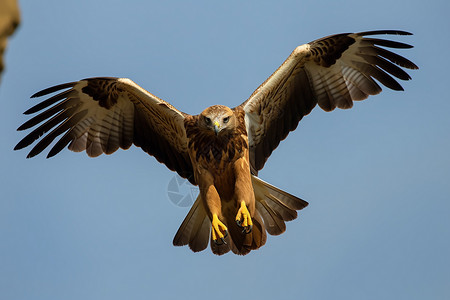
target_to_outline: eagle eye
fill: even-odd
[[[211,119],[210,118],[205,116],[204,119],[207,125],[210,125],[211,123]]]
[[[230,118],[228,115],[227,117],[223,118],[223,123],[228,123],[228,122]]]

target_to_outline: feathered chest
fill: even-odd
[[[244,155],[245,152],[248,148],[248,143],[246,131],[238,128],[224,132],[221,132],[217,135],[213,132],[211,130],[200,128],[193,122],[188,122],[185,124],[187,137],[189,140],[189,147],[191,159],[199,163],[205,164],[210,167],[214,167],[219,168],[233,162]]]

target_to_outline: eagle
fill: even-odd
[[[234,108],[216,104],[195,115],[185,113],[126,78],[98,77],[57,85],[35,93],[31,98],[54,94],[54,95],[25,111],[26,115],[38,113],[19,127],[18,131],[35,128],[15,146],[15,150],[27,147],[38,140],[26,158],[34,157],[52,144],[47,157],[52,157],[66,147],[75,152],[85,151],[91,157],[114,153],[118,148],[127,149],[134,144],[199,188],[199,194],[172,241],[175,246],[188,245],[195,252],[205,250],[209,243],[213,254],[222,255],[230,251],[239,255],[244,255],[266,244],[267,234],[278,235],[286,230],[285,222],[296,219],[298,211],[308,206],[307,202],[262,180],[257,176],[272,152],[316,105],[326,111],[351,108],[354,102],[382,92],[380,84],[393,90],[404,90],[395,78],[406,80],[412,79],[403,69],[419,69],[413,62],[386,49],[405,49],[413,47],[401,42],[377,38],[372,35],[412,35],[408,32],[395,30],[372,31],[331,35],[297,47],[274,73],[257,88],[246,101]]]

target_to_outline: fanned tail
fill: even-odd
[[[270,235],[278,235],[284,232],[286,229],[285,221],[290,221],[297,218],[297,211],[305,208],[309,203],[280,189],[264,181],[257,177],[252,175],[252,181],[256,203],[256,210],[259,212],[263,219],[265,228]]]

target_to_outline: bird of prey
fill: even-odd
[[[52,157],[68,145],[69,149],[76,152],[84,151],[92,157],[115,152],[118,148],[127,149],[133,144],[154,157],[169,168],[199,187],[199,195],[174,237],[173,244],[177,246],[188,245],[195,252],[203,250],[210,244],[213,253],[220,255],[231,251],[242,256],[264,245],[266,241],[266,232],[275,236],[286,231],[285,221],[296,219],[297,211],[307,206],[307,202],[267,183],[257,177],[271,153],[279,144],[317,104],[325,111],[331,111],[336,108],[347,109],[352,107],[353,102],[382,92],[379,83],[393,90],[403,90],[401,86],[393,77],[403,80],[412,79],[401,67],[414,70],[418,68],[413,62],[385,48],[412,48],[409,44],[371,37],[380,34],[411,35],[405,31],[381,30],[331,35],[297,47],[276,71],[252,93],[250,97],[239,106],[232,108],[221,105],[212,105],[197,115],[190,115],[180,111],[167,102],[148,92],[129,79],[104,77],[90,78],[51,87],[36,93],[31,97],[38,97],[59,92],[28,110],[24,114],[39,113],[17,129],[23,130],[38,126],[17,144],[16,150],[26,147],[39,140],[26,157],[32,157],[40,153],[57,138],[47,157]]]

